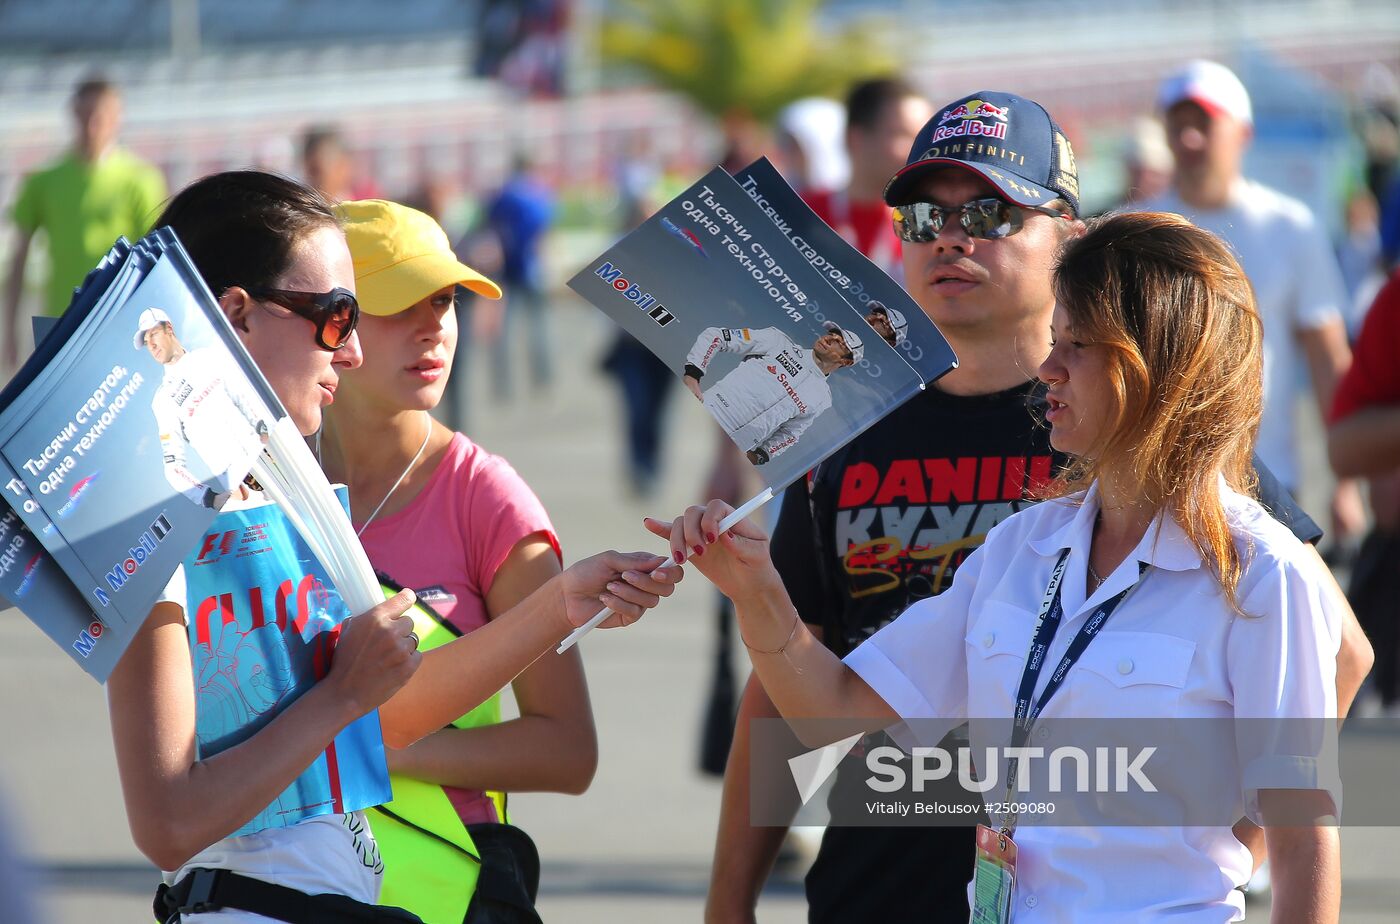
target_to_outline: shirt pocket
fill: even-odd
[[[1103,633],[1095,637],[1082,655],[1066,692],[1072,691],[1072,702],[1066,704],[1076,717],[1167,719],[1178,717],[1196,647],[1195,641],[1159,633],[1122,631]]]
[[[1034,613],[1006,603],[991,601],[983,604],[965,639],[968,662],[968,717],[974,719],[1010,719],[1014,713],[1015,693],[1023,672],[1036,619]]]

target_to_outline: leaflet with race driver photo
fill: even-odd
[[[70,313],[59,320],[5,392],[0,418],[0,470],[6,502],[23,522],[29,559],[0,575],[0,588],[92,675],[101,681],[186,554],[248,471],[269,426],[284,414],[171,233],[162,230],[133,245],[120,242],[77,292]],[[34,583],[61,573],[78,593],[77,598],[49,583],[41,594]],[[34,603],[39,597],[68,603],[62,615]]]
[[[947,358],[914,366],[902,351],[831,285],[827,275],[796,247],[778,224],[722,169],[715,168],[576,275],[569,285],[615,320],[671,368],[740,449],[775,493],[952,366],[951,350],[930,323],[914,329],[902,323],[900,336],[919,341],[920,356]],[[865,289],[885,275],[872,264],[856,265],[844,253],[836,259],[856,273]],[[820,225],[820,220],[799,202],[790,211]]]
[[[736,173],[735,180],[804,258],[863,315],[873,331],[892,344],[928,384],[957,365],[951,346],[905,288],[813,212],[765,156]]]

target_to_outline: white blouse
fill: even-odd
[[[1008,730],[1041,602],[1060,553],[1070,551],[1060,590],[1064,616],[1046,654],[1034,695],[1035,702],[1080,627],[1102,602],[1135,583],[1141,562],[1152,566],[1101,629],[1043,710],[1035,732],[1064,718],[1214,719],[1336,716],[1335,664],[1340,642],[1340,614],[1326,589],[1309,576],[1309,553],[1300,541],[1253,501],[1230,490],[1221,480],[1221,492],[1238,548],[1251,558],[1236,593],[1246,617],[1232,612],[1214,577],[1174,518],[1160,517],[1129,556],[1086,601],[1087,557],[1099,503],[1096,484],[1085,495],[1037,504],[1001,522],[959,569],[948,591],[918,602],[850,654],[845,662],[904,719],[939,720],[914,723],[920,744],[932,745],[943,732],[971,718],[972,755],[1009,744],[986,735],[989,726]],[[1112,922],[1166,919],[1176,922],[1223,922],[1244,918],[1241,887],[1249,877],[1252,859],[1227,826],[1051,826],[1023,815],[1015,837],[1018,849],[1015,922]],[[1342,809],[1334,764],[1254,735],[1241,734],[1207,772],[1225,790],[1223,804],[1257,820],[1257,790],[1278,788],[1325,789]],[[984,798],[1000,801],[1005,790],[993,789]]]

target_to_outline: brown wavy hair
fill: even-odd
[[[1256,485],[1251,459],[1262,410],[1262,328],[1252,288],[1238,261],[1220,239],[1174,214],[1129,212],[1091,220],[1084,234],[1065,242],[1054,278],[1054,291],[1078,338],[1108,349],[1114,413],[1096,447],[1069,465],[1044,491],[1050,497],[1081,491],[1107,471],[1134,483],[1147,504],[1174,517],[1217,578],[1232,608],[1239,612],[1236,590],[1246,564],[1234,542],[1218,489],[1219,474],[1238,492],[1253,495]]]

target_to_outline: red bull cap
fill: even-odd
[[[951,167],[969,170],[989,181],[1008,201],[1025,206],[1044,205],[1057,198],[1066,201],[1075,215],[1079,210],[1079,190],[1074,156],[1068,138],[1040,104],[1005,92],[983,90],[946,105],[918,132],[905,166],[891,179],[884,192],[884,201],[891,206],[904,205],[916,198],[913,191],[919,179],[932,171]]]

